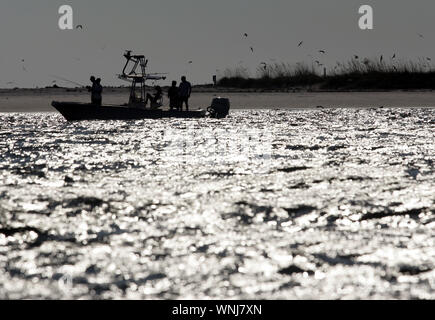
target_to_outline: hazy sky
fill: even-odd
[[[389,56],[395,53],[402,58],[433,57],[435,62],[435,1],[431,0],[321,0],[153,0],[0,0],[0,87],[22,86],[29,87],[50,85],[54,79],[51,75],[55,75],[86,84],[90,74],[102,76],[104,84],[122,84],[115,76],[121,72],[124,61],[122,55],[125,49],[131,49],[148,57],[151,72],[169,72],[169,80],[178,79],[185,73],[193,83],[209,83],[215,71],[242,64],[253,71],[260,62],[311,62],[310,54],[321,59],[326,65],[332,66],[338,61],[347,60],[354,55],[373,57],[382,55]],[[58,29],[59,5],[70,4],[74,10],[74,25],[83,24],[84,30],[63,31]],[[358,28],[358,8],[365,3],[373,6],[375,30],[363,31]],[[328,50],[326,55],[317,54],[320,49]],[[301,40],[305,42],[301,48],[296,47]],[[248,39],[243,36],[244,32],[249,34]],[[251,54],[250,45],[256,50]],[[418,33],[424,34],[424,39],[419,37]]]

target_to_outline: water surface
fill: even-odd
[[[435,298],[435,181],[434,156],[435,109],[376,109],[261,110],[234,111],[227,120],[156,120],[67,123],[56,113],[24,114],[0,114],[0,298],[87,299],[205,299],[209,298],[230,299],[380,299]]]

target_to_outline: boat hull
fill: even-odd
[[[203,118],[207,117],[207,112],[202,110],[194,111],[180,111],[158,110],[143,109],[124,106],[98,106],[90,104],[67,102],[59,102],[53,101],[52,106],[63,115],[66,120],[71,121],[94,120],[127,120],[150,119],[173,118]]]

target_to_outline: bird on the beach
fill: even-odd
[[[320,65],[320,61],[316,60],[315,62],[319,65]]]
[[[392,57],[392,59],[395,59],[396,58],[396,54],[395,53]]]
[[[253,53],[254,51],[253,47],[250,47],[251,52]]]
[[[380,60],[380,62],[383,62],[383,55],[381,55]]]
[[[324,54],[327,52],[324,50],[320,50],[317,52]]]
[[[192,64],[193,62],[194,61],[189,61],[188,64]]]
[[[433,60],[432,59],[428,57],[426,59],[429,61]]]
[[[245,35],[243,36],[248,37],[248,34],[246,33],[243,34]]]
[[[299,46],[300,48],[303,43],[303,41],[302,41],[298,44],[298,48]]]
[[[420,38],[424,38],[424,36],[422,34],[418,33],[418,35]]]
[[[83,31],[83,25],[78,25],[77,24],[76,29],[82,29]]]
[[[359,56],[355,55],[354,56],[355,59],[359,59]]]

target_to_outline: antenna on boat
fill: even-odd
[[[166,77],[156,73],[152,74],[147,74],[146,70],[148,63],[148,59],[145,59],[145,55],[132,55],[132,50],[126,50],[124,56],[127,60],[125,64],[121,75],[117,76],[122,80],[130,82],[131,84],[129,103],[130,106],[136,105],[140,105],[145,106],[146,93],[146,89],[145,82],[148,80],[165,80]],[[139,91],[139,94],[136,92]]]

